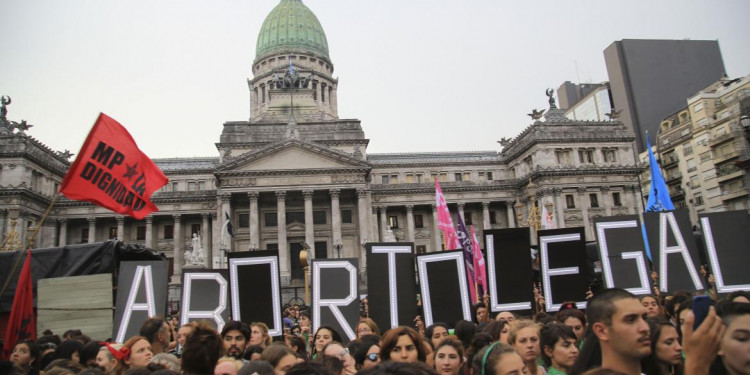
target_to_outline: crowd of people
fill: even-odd
[[[363,299],[361,319],[353,328],[357,338],[345,344],[340,333],[331,326],[322,326],[312,333],[309,311],[304,305],[289,305],[284,311],[284,336],[272,338],[267,325],[261,322],[228,321],[218,333],[207,321],[179,325],[176,318],[152,317],[143,322],[139,334],[122,343],[98,342],[75,330],[66,332],[61,336],[47,332],[36,340],[16,343],[9,361],[2,364],[3,373],[18,375],[298,375],[406,374],[475,375],[645,374],[652,375],[681,374],[750,374],[750,292],[740,291],[721,298],[715,296],[715,303],[701,324],[695,327],[691,293],[680,292],[669,295],[648,295],[637,297],[622,289],[606,289],[595,293],[587,303],[585,313],[570,301],[554,314],[541,312],[531,316],[518,316],[508,310],[492,315],[485,301],[474,306],[474,321],[458,321],[451,327],[439,322],[425,328],[418,318],[414,327],[402,326],[382,331],[368,315],[368,303]]]

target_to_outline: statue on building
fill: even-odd
[[[528,114],[526,114],[532,118],[532,120],[537,120],[541,119],[545,111],[546,110],[542,110],[540,111],[536,109],[532,109],[532,113]]]
[[[3,95],[0,99],[0,119],[3,119],[2,120],[6,119],[7,113],[7,105],[11,104],[11,99],[8,95]]]
[[[386,231],[385,236],[385,242],[396,242],[397,240],[394,233],[390,227],[391,226],[389,226]]]
[[[201,236],[197,233],[193,233],[192,238],[192,247],[191,251],[185,253],[185,266],[205,266],[205,254],[201,244],[202,240]]]
[[[549,102],[550,109],[555,109],[557,108],[555,102],[554,95],[554,91],[551,87],[546,90],[546,94],[549,98],[548,102]]]

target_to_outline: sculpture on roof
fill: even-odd
[[[503,137],[497,142],[503,147],[505,147],[512,142],[512,138]]]
[[[613,107],[612,110],[608,113],[605,114],[606,116],[610,118],[610,120],[614,120],[618,118],[620,115],[622,111],[622,109],[620,110],[615,110]]]
[[[200,235],[196,233],[192,233],[192,250],[188,252],[185,252],[185,256],[186,266],[205,266],[205,254],[202,248],[201,243],[202,239]]]
[[[549,102],[550,109],[555,109],[557,108],[555,102],[554,95],[554,91],[551,87],[546,90],[546,94],[549,98],[548,102]]]
[[[532,113],[528,114],[526,114],[532,118],[532,120],[539,120],[542,116],[544,114],[545,110],[542,110],[540,111],[536,109],[532,109]]]
[[[0,119],[5,119],[8,111],[6,106],[10,104],[11,104],[11,99],[8,95],[3,95],[0,99]]]

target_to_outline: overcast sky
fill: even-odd
[[[514,136],[532,122],[526,114],[533,108],[547,108],[545,88],[557,88],[563,81],[600,82],[608,80],[602,51],[616,39],[718,39],[729,77],[750,75],[750,0],[628,0],[512,1],[486,0],[304,0],[305,4],[316,14],[326,33],[335,76],[339,78],[338,101],[340,118],[358,118],[370,142],[369,153],[480,150],[500,150],[497,139]],[[0,7],[0,94],[12,96],[8,118],[19,122],[22,118],[35,126],[27,133],[56,150],[68,149],[77,153],[99,112],[106,113],[127,127],[143,151],[152,157],[219,156],[216,147],[224,122],[249,119],[248,80],[259,27],[278,0],[2,0]]]

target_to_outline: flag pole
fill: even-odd
[[[31,238],[27,239],[27,246],[21,249],[21,252],[4,283],[0,292],[1,297],[4,293],[19,265],[21,260],[28,250],[30,251],[35,239],[39,232],[39,230],[48,216],[56,202],[60,193],[59,189],[55,194],[37,226],[31,236]]]

